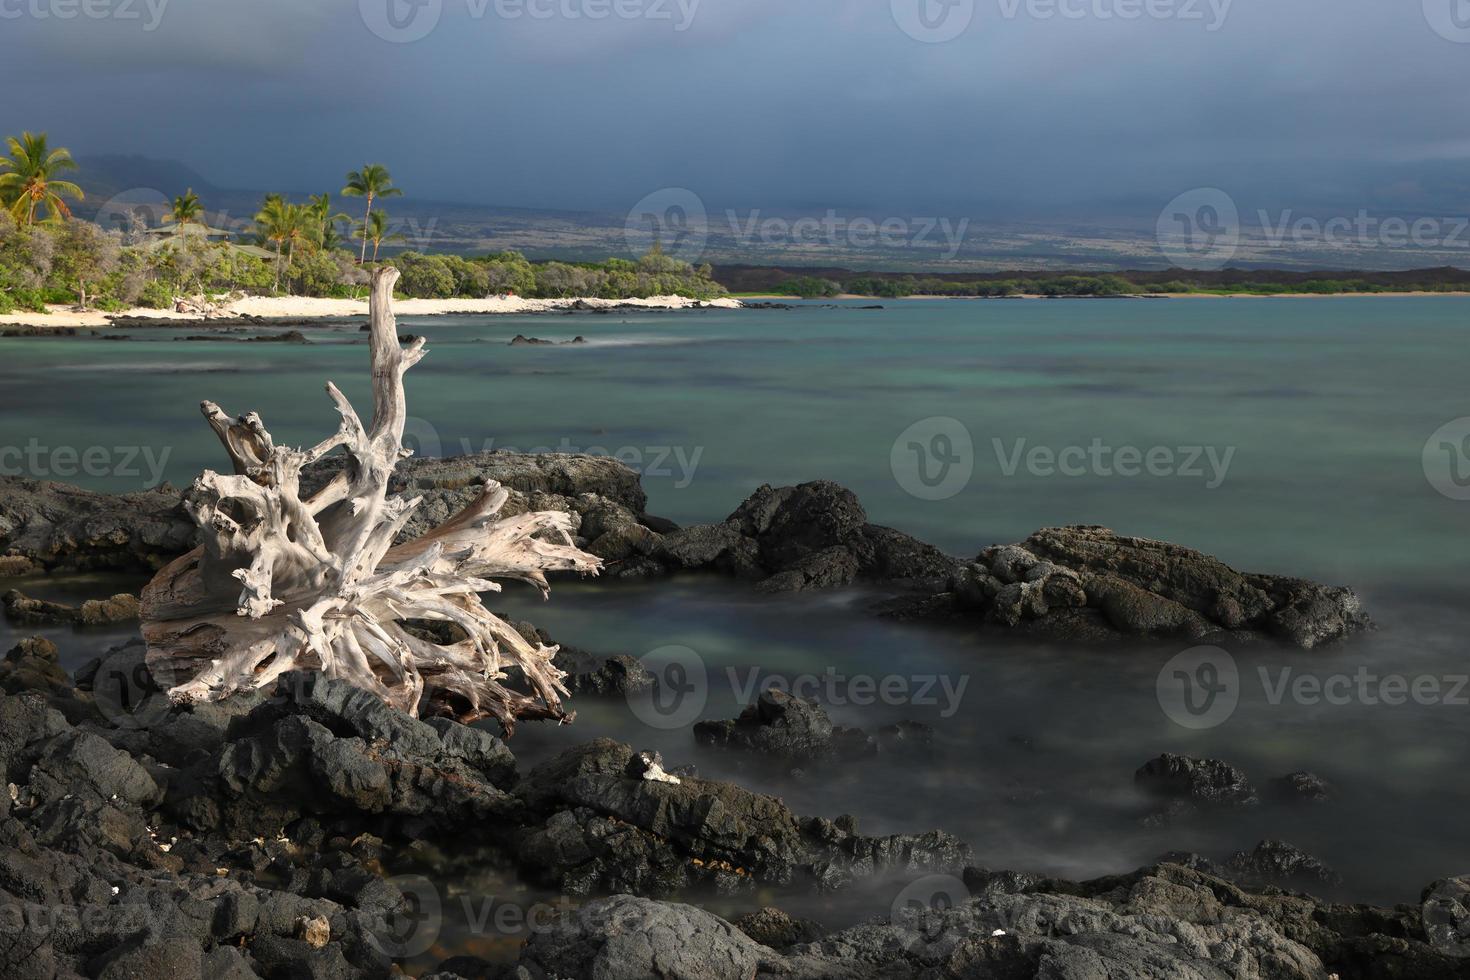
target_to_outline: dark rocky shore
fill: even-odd
[[[496,853],[522,875],[568,895],[567,906],[533,932],[514,965],[458,956],[423,974],[447,978],[969,977],[994,979],[1099,977],[1470,978],[1464,898],[1470,882],[1440,881],[1427,889],[1425,906],[1387,909],[1334,905],[1258,883],[1251,891],[1229,881],[1313,870],[1289,846],[1269,843],[1218,866],[1190,854],[1126,875],[1079,883],[970,867],[968,847],[940,831],[877,838],[863,835],[851,818],[798,817],[779,800],[725,783],[663,773],[659,762],[616,742],[594,739],[521,774],[511,749],[492,733],[445,720],[417,721],[346,685],[311,674],[287,674],[274,689],[193,708],[167,707],[150,686],[136,645],[82,670],[75,687],[33,642],[5,658],[13,665],[0,700],[0,760],[9,789],[0,799],[0,973],[9,978],[388,977],[416,896],[384,871],[412,854]],[[914,908],[834,934],[770,908],[732,923],[694,907],[660,900],[680,892],[772,893],[840,889],[885,872],[915,878]]]
[[[1422,904],[1388,909],[1330,904],[1294,891],[1332,884],[1332,870],[1279,840],[1219,860],[1179,853],[1130,874],[1079,883],[974,867],[969,845],[934,826],[873,837],[848,815],[795,813],[780,799],[681,769],[634,745],[594,738],[528,769],[505,741],[483,728],[411,717],[348,685],[312,674],[288,673],[272,688],[209,705],[170,706],[134,642],[69,675],[41,637],[23,641],[0,660],[0,916],[0,976],[22,978],[387,978],[415,957],[414,974],[442,978],[974,978],[978,980],[1120,978],[1470,978],[1470,882],[1453,878],[1427,886]],[[1281,643],[1309,649],[1370,626],[1351,590],[1237,571],[1190,549],[1087,527],[1049,529],[965,561],[869,521],[854,495],[830,482],[759,490],[722,523],[682,528],[650,515],[636,474],[609,458],[495,454],[406,462],[393,490],[425,498],[405,536],[448,518],[490,477],[513,490],[506,512],[560,508],[578,515],[580,537],[618,579],[700,571],[734,577],[770,592],[864,584],[887,596],[874,613],[1096,642],[1132,637]],[[190,547],[194,531],[173,488],[119,497],[11,478],[0,484],[0,566],[8,576],[77,570],[148,572]],[[403,945],[421,897],[391,872],[410,866],[433,878],[457,872],[468,854],[566,900],[522,945],[492,958]],[[808,768],[807,779],[882,752],[922,752],[932,733],[912,723],[868,731],[835,727],[818,704],[767,691],[737,719],[699,724],[690,741]],[[1139,768],[1138,786],[1157,800],[1160,824],[1211,807],[1311,804],[1332,794],[1312,773],[1293,773],[1260,785],[1224,762],[1163,756]],[[910,881],[889,917],[835,932],[770,907],[732,922],[673,899],[731,895],[779,906],[783,895],[840,892],[876,880]],[[635,660],[564,648],[557,657],[578,697],[625,696],[655,683]],[[5,600],[16,616],[67,615],[19,594]]]
[[[392,491],[424,498],[400,539],[415,537],[464,507],[487,477],[513,491],[505,515],[548,509],[574,513],[585,548],[605,560],[610,578],[641,579],[685,572],[711,572],[746,580],[762,591],[783,592],[864,584],[893,595],[878,611],[886,615],[936,621],[961,620],[1073,642],[1104,642],[1131,637],[1217,642],[1284,641],[1308,650],[1372,626],[1354,591],[1279,575],[1243,573],[1188,547],[1082,526],[1041,529],[1019,544],[986,547],[970,560],[953,557],[900,531],[871,523],[854,493],[825,480],[784,488],[761,487],[721,523],[681,527],[646,513],[647,500],[635,471],[610,458],[560,454],[524,455],[500,451],[447,459],[410,459],[399,465]],[[120,496],[92,493],[62,484],[0,477],[0,575],[70,569],[153,570],[192,546],[194,527],[179,505],[183,493],[170,487]],[[305,490],[323,484],[335,470],[326,459],[302,480]]]

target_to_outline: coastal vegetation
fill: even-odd
[[[1061,275],[982,281],[955,281],[932,278],[858,278],[845,282],[843,292],[873,297],[900,297],[916,295],[965,297],[1044,296],[1088,296],[1092,297],[1171,294],[1249,295],[1380,293],[1412,291],[1446,292],[1464,289],[1462,285],[1431,283],[1392,286],[1363,279],[1320,278],[1289,283],[1258,281],[1214,285],[1182,279],[1159,282],[1135,282],[1121,275]]]
[[[920,296],[976,298],[1034,296],[1057,297],[1111,297],[1153,295],[1328,295],[1420,292],[1445,293],[1470,291],[1470,276],[1460,270],[1421,270],[1417,273],[1369,274],[1323,274],[1308,276],[1260,270],[1227,270],[1227,274],[1172,270],[1162,273],[1135,272],[1078,274],[1009,273],[972,279],[955,276],[923,276],[903,274],[851,273],[844,270],[821,270],[821,274],[769,275],[770,270],[740,270],[721,268],[719,275],[739,293],[769,293],[805,298],[820,298],[847,295],[881,298]]]
[[[133,307],[172,308],[186,296],[204,302],[221,295],[284,293],[309,297],[363,298],[374,267],[391,265],[400,271],[401,298],[478,298],[509,293],[529,298],[588,297],[622,299],[675,294],[703,300],[726,294],[708,266],[695,267],[654,249],[636,261],[613,257],[602,263],[532,262],[516,251],[469,257],[408,251],[379,258],[382,247],[405,241],[381,202],[402,195],[386,166],[372,163],[348,174],[341,196],[364,199],[361,223],[337,209],[327,192],[297,202],[279,192],[266,195],[252,221],[239,228],[211,228],[207,202],[187,187],[151,225],[145,208],[118,206],[110,210],[127,227],[111,227],[73,215],[73,205],[86,199],[80,185],[60,177],[78,169],[69,151],[51,146],[46,133],[28,133],[7,140],[8,155],[0,158],[0,314],[21,310],[43,314],[49,304],[117,311]]]

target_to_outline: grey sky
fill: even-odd
[[[222,186],[336,190],[345,171],[369,160],[386,162],[415,196],[505,205],[617,210],[664,186],[689,186],[713,206],[888,209],[903,214],[975,213],[1152,217],[1164,202],[1193,186],[1226,186],[1243,207],[1341,210],[1362,207],[1454,215],[1469,209],[1470,42],[1469,4],[1464,0],[1060,0],[975,0],[968,26],[950,41],[926,44],[903,31],[950,33],[966,16],[964,0],[416,0],[161,0],[0,0],[0,130],[43,129],[78,153],[125,152],[180,159]],[[424,38],[397,44],[372,32],[393,35],[390,2],[410,34],[434,25]]]

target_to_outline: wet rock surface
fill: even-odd
[[[866,584],[898,593],[881,611],[907,619],[979,621],[1009,630],[1075,642],[1106,642],[1127,636],[1198,642],[1274,640],[1310,649],[1372,627],[1353,591],[1283,576],[1241,573],[1195,550],[1086,525],[1043,529],[1019,544],[989,547],[968,563],[896,530],[872,524],[854,493],[828,480],[778,488],[762,485],[723,522],[681,528],[646,513],[647,499],[636,472],[612,458],[569,454],[524,454],[496,451],[456,457],[405,460],[393,476],[392,492],[423,499],[398,538],[405,541],[446,520],[473,500],[485,479],[495,479],[512,492],[504,511],[507,517],[530,510],[562,510],[576,515],[580,542],[606,562],[606,577],[639,579],[697,570],[748,579],[765,592],[789,592]],[[67,569],[154,570],[193,545],[195,529],[180,507],[181,492],[170,488],[116,497],[33,480],[0,477],[0,575]],[[307,493],[324,485],[346,462],[331,456],[302,475]]]
[[[442,961],[433,975],[442,978],[972,977],[979,978],[1191,977],[1430,978],[1470,976],[1464,879],[1435,882],[1420,906],[1388,909],[1332,905],[1265,886],[1311,887],[1333,880],[1319,862],[1284,843],[1268,841],[1215,865],[1192,856],[1120,877],[1077,883],[971,868],[968,847],[942,832],[869,838],[848,818],[800,817],[779,800],[728,783],[666,773],[656,755],[603,739],[579,745],[521,775],[506,743],[487,732],[443,720],[415,720],[344,684],[308,674],[286,674],[275,688],[216,704],[154,710],[145,698],[122,702],[102,682],[114,668],[95,664],[80,689],[57,690],[50,645],[31,638],[6,655],[12,694],[0,695],[0,768],[10,789],[0,800],[0,976],[21,977],[380,978],[396,971],[391,923],[416,907],[401,881],[384,876],[390,853],[427,847],[458,859],[479,844],[495,846],[521,873],[587,899],[532,935],[515,964],[494,965],[464,954]],[[740,893],[839,887],[890,871],[909,879],[941,873],[967,891],[951,907],[900,909],[892,917],[834,933],[770,907],[729,922],[696,907],[653,900],[696,885]],[[1237,774],[1219,763],[1167,760],[1150,771],[1171,793],[1230,801],[1246,795]]]
[[[971,869],[964,876],[973,896],[951,908],[900,910],[894,917],[778,948],[747,933],[745,927],[776,944],[790,935],[772,909],[741,920],[741,929],[701,909],[626,896],[598,900],[565,915],[555,928],[529,942],[517,967],[530,977],[570,976],[628,980],[653,976],[672,978],[911,978],[966,977],[978,980],[1090,980],[1096,978],[1225,980],[1244,976],[1280,980],[1320,980],[1377,977],[1418,978],[1470,976],[1470,963],[1429,944],[1413,907],[1387,910],[1325,905],[1305,896],[1251,894],[1211,874],[1163,863],[1128,875],[1077,883]]]
[[[1212,557],[1180,545],[1117,534],[1098,525],[1041,529],[1019,544],[988,547],[951,581],[952,608],[995,624],[1058,638],[1096,640],[1122,636],[1243,641],[1270,637],[1308,650],[1372,626],[1354,591],[1290,577],[1239,572]]]
[[[82,689],[51,690],[56,678],[44,670],[0,702],[0,768],[14,790],[0,804],[0,906],[24,917],[30,905],[48,903],[93,924],[85,937],[59,937],[39,928],[0,941],[0,976],[103,976],[382,977],[391,965],[381,946],[385,915],[402,908],[405,898],[381,868],[385,848],[433,845],[455,855],[494,846],[527,877],[556,880],[569,895],[632,887],[660,894],[694,881],[747,890],[758,882],[830,889],[887,869],[960,871],[969,848],[942,833],[873,838],[860,835],[850,819],[798,818],[778,800],[728,784],[666,773],[657,757],[605,739],[572,749],[521,778],[507,745],[488,732],[442,719],[416,720],[347,685],[308,673],[285,674],[274,688],[211,704],[161,709],[133,689],[126,704],[100,682],[114,669],[131,678],[135,669],[127,647],[88,669]],[[19,644],[7,661],[52,664],[54,649],[38,638]]]
[[[193,547],[197,528],[180,507],[183,492],[166,484],[154,490],[122,495],[101,494],[64,484],[13,477],[0,477],[0,574],[17,575],[62,570],[152,571]],[[410,458],[398,464],[391,492],[425,498],[399,538],[404,541],[448,519],[474,499],[485,479],[495,479],[512,492],[504,511],[507,516],[534,510],[564,510],[583,517],[596,514],[604,524],[638,522],[647,502],[636,473],[613,458],[569,454],[525,454],[497,451],[448,458]],[[345,463],[341,457],[329,457],[304,473],[302,485],[309,492],[325,484]]]
[[[1238,768],[1219,760],[1194,758],[1170,753],[1166,753],[1140,767],[1135,776],[1135,784],[1148,794],[1167,800],[1181,800],[1207,806],[1250,806],[1258,803],[1259,799],[1246,774]]]
[[[14,624],[24,626],[56,626],[60,625],[97,626],[137,621],[139,614],[139,602],[136,596],[129,594],[117,594],[105,599],[86,600],[79,607],[30,597],[17,590],[8,590],[0,599],[6,619]]]
[[[722,523],[678,529],[641,543],[633,551],[642,561],[632,563],[633,572],[710,570],[754,580],[762,591],[787,592],[871,582],[930,592],[942,587],[959,565],[957,561],[935,548],[895,530],[868,523],[867,516],[856,496],[833,482],[819,481],[793,487],[775,488],[762,486]]]
[[[697,722],[693,729],[695,740],[705,745],[752,753],[794,763],[856,760],[875,755],[882,751],[898,752],[918,750],[933,742],[933,729],[920,723],[908,722],[885,726],[875,736],[862,730],[835,725],[819,703],[780,690],[770,689],[765,691],[734,720]]]
[[[969,847],[943,831],[872,838],[860,834],[853,818],[798,817],[781,800],[730,784],[683,775],[676,784],[629,775],[634,750],[619,743],[600,738],[570,750],[534,769],[515,790],[526,807],[527,825],[516,835],[516,849],[529,873],[567,893],[579,895],[622,890],[661,896],[701,883],[731,893],[762,884],[832,889],[882,871],[957,871],[969,860]]]
[[[1298,771],[1277,778],[1271,781],[1269,787],[1272,798],[1280,802],[1313,804],[1329,802],[1335,796],[1335,789],[1327,780],[1312,772]]]
[[[152,571],[193,547],[196,528],[180,507],[181,493],[167,484],[154,490],[120,495],[101,494],[60,483],[0,476],[0,572],[17,575],[61,569],[76,570]]]
[[[626,697],[651,690],[655,687],[655,677],[638,659],[626,654],[597,654],[572,646],[556,643],[548,633],[526,621],[511,623],[528,642],[559,648],[553,663],[568,675],[562,681],[573,695],[612,697]],[[507,676],[514,685],[520,682],[520,670],[511,665],[507,670]]]
[[[1275,887],[1310,891],[1339,885],[1343,882],[1340,875],[1315,857],[1288,843],[1274,840],[1264,840],[1248,851],[1239,851],[1220,863],[1195,853],[1173,852],[1160,858],[1161,862],[1178,864],[1229,880],[1239,885],[1256,888]]]

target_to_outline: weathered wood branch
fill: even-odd
[[[547,572],[598,573],[600,561],[575,546],[572,516],[554,511],[498,518],[509,494],[492,480],[465,510],[415,541],[392,545],[419,501],[387,495],[396,462],[409,455],[401,441],[407,417],[403,375],[426,354],[422,338],[401,347],[391,306],[396,269],[377,270],[372,284],[369,346],[374,410],[369,427],[332,383],[326,389],[342,419],[336,433],[305,451],[276,445],[257,413],[233,419],[211,401],[200,406],[232,461],[233,476],[206,471],[194,482],[184,505],[200,529],[201,546],[162,569],[142,593],[143,628],[151,670],[171,683],[170,695],[177,701],[213,700],[269,684],[290,669],[315,669],[363,688],[407,712],[446,714],[468,721],[494,716],[509,733],[519,718],[569,719],[561,700],[567,693],[553,659],[557,648],[530,643],[483,607],[478,593],[499,590],[495,578],[520,579],[548,592]],[[301,469],[340,448],[350,462],[329,484],[304,501],[299,494]],[[517,666],[529,690],[509,689],[503,668]]]

